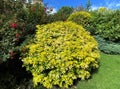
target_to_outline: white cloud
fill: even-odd
[[[120,8],[120,1],[116,0],[102,0],[106,3],[105,4],[101,3],[97,5],[93,5],[91,6],[91,10],[95,10],[99,8],[100,7],[105,7],[109,9],[115,9]]]
[[[117,8],[118,7],[120,6],[120,3],[116,4]]]
[[[54,7],[53,10],[51,13],[52,14],[56,13],[57,11]]]
[[[48,10],[47,8],[47,12],[50,14],[53,14],[57,12],[56,8],[50,8]],[[52,11],[51,12],[51,10],[52,10]]]
[[[114,2],[109,2],[111,3],[107,3],[107,7],[110,8],[114,8],[116,5],[116,3]]]
[[[114,9],[120,7],[120,1],[116,0],[111,0],[113,1],[109,0],[105,0],[106,6],[107,8]]]
[[[98,6],[93,6],[95,5],[91,6],[91,10],[96,10],[100,7]]]

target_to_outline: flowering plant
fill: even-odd
[[[13,59],[16,54],[17,53],[14,53],[16,49],[17,51],[17,46],[19,46],[22,41],[21,39],[24,37],[24,32],[23,34],[22,29],[19,28],[21,28],[20,23],[16,22],[18,21],[11,20],[7,22],[6,21],[6,25],[5,23],[1,29],[1,31],[0,35],[2,35],[0,42],[1,46],[0,44],[1,51],[0,49],[0,58],[4,61],[6,61],[6,59]]]
[[[25,4],[24,3],[25,7],[22,7],[22,4],[16,1],[15,3],[14,1],[12,2],[7,1],[5,2],[5,6],[6,7],[7,3],[11,3],[10,6],[12,8],[13,8],[15,4],[16,9],[13,9],[17,11],[16,12],[11,10],[10,13],[11,13],[13,14],[9,14],[11,15],[9,17],[7,13],[2,13],[4,14],[0,15],[0,58],[2,61],[6,61],[8,59],[19,59],[19,55],[23,52],[24,45],[29,41],[26,42],[26,40],[30,38],[34,35],[35,31],[35,28],[36,24],[44,24],[45,22],[46,16],[46,12],[44,11],[46,11],[45,7],[40,4]],[[6,9],[6,11],[8,10],[9,11],[9,8],[4,8]]]

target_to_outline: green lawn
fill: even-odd
[[[92,78],[86,81],[80,81],[77,86],[77,89],[120,89],[120,55],[111,55],[103,54],[102,52],[100,60],[100,67],[97,73],[93,74]]]

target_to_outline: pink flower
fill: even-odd
[[[17,33],[16,34],[16,38],[19,38],[20,35]]]
[[[16,33],[15,38],[16,36],[16,41],[19,41],[20,34]]]
[[[11,27],[16,29],[17,27],[17,23],[12,22],[10,25]]]

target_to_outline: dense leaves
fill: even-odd
[[[67,19],[73,11],[73,9],[74,8],[70,7],[65,6],[67,7],[63,6],[65,7],[60,8],[56,14],[58,16],[57,19],[60,20],[66,21]]]
[[[27,46],[29,50],[27,54],[23,59],[23,66],[25,66],[27,70],[31,72],[33,76],[33,81],[35,85],[38,85],[40,83],[44,86],[48,88],[52,88],[54,85],[58,85],[60,87],[66,87],[66,88],[71,85],[72,85],[74,80],[79,78],[83,80],[86,79],[88,79],[91,75],[91,70],[94,69],[98,68],[99,65],[98,64],[99,52],[97,47],[97,43],[93,37],[82,27],[72,22],[57,22],[49,24],[40,26],[41,25],[37,25],[37,31],[35,37],[34,42],[33,42]]]
[[[71,14],[68,19],[68,21],[72,21],[78,24],[83,26],[85,29],[89,30],[90,22],[91,24],[92,17],[90,13],[83,11],[79,11],[81,12],[76,12]]]
[[[119,21],[120,15],[120,10],[107,10],[103,8],[104,9],[97,10],[99,11],[94,12],[94,17],[93,15],[94,19],[94,26],[96,29],[96,31],[95,31],[97,35],[99,35],[105,39],[116,42],[118,42],[120,38],[120,33],[119,35],[120,31],[120,19]]]
[[[44,10],[44,6],[41,6],[43,5],[36,3],[38,4],[32,4],[34,5],[18,2],[16,0],[16,2],[9,0],[8,1],[4,1],[4,3],[3,3],[5,6],[3,8],[2,14],[0,16],[0,60],[2,61],[6,61],[8,59],[19,59],[19,55],[24,52],[21,50],[23,50],[26,43],[30,41],[31,37],[34,35],[35,31],[35,25],[38,24],[45,24],[46,16],[46,12]],[[8,12],[8,13],[4,12],[4,10]],[[14,8],[16,9],[11,9]],[[9,13],[9,15],[7,14]]]

